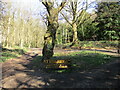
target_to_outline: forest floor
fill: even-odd
[[[85,71],[81,71],[73,73],[49,73],[45,72],[42,70],[41,69],[37,70],[31,68],[31,62],[36,56],[41,54],[41,49],[35,48],[33,49],[32,49],[24,55],[14,59],[9,60],[3,63],[2,64],[2,88],[119,88],[120,80],[120,72],[119,74],[120,68],[120,60],[118,57],[117,59],[113,61],[102,65],[98,67],[91,70]],[[113,51],[98,50],[100,51],[110,55],[117,55],[119,54],[115,53],[117,51],[111,50]],[[78,50],[55,50],[55,52],[66,52],[64,53],[70,52],[74,52]]]

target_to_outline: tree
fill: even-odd
[[[72,38],[72,31],[70,25],[67,23],[60,23],[59,27],[57,31],[56,36],[57,44],[60,45],[67,43],[71,43],[70,42]]]
[[[67,11],[72,18],[71,22],[70,19],[70,17],[69,17],[62,12],[61,13],[65,20],[71,25],[73,32],[73,40],[71,45],[69,46],[72,46],[78,42],[78,38],[77,34],[78,36],[77,30],[79,25],[81,25],[90,18],[92,14],[90,15],[91,14],[88,15],[86,11],[90,6],[91,2],[88,6],[88,4],[87,0],[84,1],[86,2],[80,2],[76,1],[78,2],[74,1],[69,3],[69,5],[66,5],[68,6],[63,9],[63,11],[64,9],[66,13]]]
[[[120,23],[120,15],[119,15],[120,13],[119,8],[120,10],[120,6],[118,2],[110,2],[112,3],[108,2],[102,2],[98,4],[97,13],[97,17],[95,21],[99,23],[98,25],[99,29],[98,31],[99,35],[99,39],[111,40],[115,40],[118,39],[119,33],[120,27],[119,29]]]
[[[43,36],[45,32],[45,30],[41,24],[41,21],[38,16],[33,16],[34,13],[36,13],[36,12],[32,12],[30,8],[30,10],[27,9],[26,11],[24,8],[20,7],[15,7],[14,4],[13,4],[6,2],[0,2],[1,7],[0,10],[0,29],[2,33],[2,46],[5,47],[13,47],[18,46],[22,48],[25,47],[30,47],[28,48],[35,47],[41,47],[43,43]],[[15,4],[17,4],[16,2]]]
[[[97,36],[97,33],[96,33],[98,29],[97,24],[99,23],[94,22],[94,20],[96,16],[95,14],[94,16],[88,19],[87,22],[84,23],[78,26],[78,39],[82,41],[85,40],[96,40]]]
[[[120,31],[119,33],[120,27],[119,28],[120,24],[120,6],[119,2],[102,2],[98,4],[97,13],[97,17],[95,21],[99,23],[98,25],[99,29],[98,31],[99,35],[100,40],[101,39],[110,40],[118,40],[118,53],[120,53]],[[103,37],[105,38],[102,38]]]
[[[97,30],[99,29],[96,27],[97,23],[94,23],[94,21],[96,17],[96,16],[95,12],[90,13],[86,12],[86,16],[87,18],[86,18],[87,20],[82,23],[83,24],[78,25],[78,39],[82,41],[85,40],[93,40],[93,38],[91,37],[95,36],[97,35],[95,35]],[[91,16],[89,19],[87,19],[88,17]]]
[[[48,59],[50,59],[53,55],[54,54],[53,51],[56,39],[56,32],[59,26],[58,21],[58,15],[59,13],[65,5],[67,3],[65,2],[61,2],[61,3],[56,9],[54,6],[54,2],[49,2],[45,1],[47,2],[43,2],[41,3],[45,6],[48,13],[47,20],[48,24],[47,25],[47,29],[46,33],[44,37],[44,45],[42,53],[43,55],[43,60]]]

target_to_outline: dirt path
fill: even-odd
[[[38,54],[41,54],[41,50],[39,49],[33,49],[21,57],[16,58],[18,59],[13,59],[6,61],[8,62],[3,63],[2,68],[2,75],[3,73],[2,80],[2,87],[5,88],[47,88],[51,87],[62,88],[82,88],[118,88],[120,83],[120,73],[117,71],[120,71],[120,67],[119,69],[120,64],[120,60],[116,60],[112,62],[95,69],[94,69],[90,71],[83,71],[75,73],[65,73],[67,74],[59,73],[53,73],[55,74],[49,73],[49,74],[44,72],[41,70],[34,70],[30,68],[29,64],[34,57]],[[58,52],[64,52],[62,51],[55,51]]]

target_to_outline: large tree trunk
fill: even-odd
[[[71,45],[70,46],[71,48],[74,44],[78,43],[78,39],[77,32],[77,24],[75,22],[73,25],[72,23],[73,35],[73,40]]]
[[[61,2],[61,4],[57,7],[59,8],[55,8],[54,5],[54,3],[52,2],[42,2],[42,4],[46,7],[48,14],[48,18],[47,22],[48,20],[47,31],[44,37],[44,43],[43,52],[42,50],[43,57],[42,61],[48,59],[49,59],[53,56],[54,52],[53,51],[56,39],[56,32],[59,26],[58,21],[58,14],[62,9],[66,3],[67,2]]]
[[[6,47],[9,47],[10,45],[9,37],[10,39],[9,33],[10,35],[10,30],[11,18],[9,17],[8,21],[8,25],[7,34],[6,43]]]
[[[59,24],[58,26],[58,13],[56,9],[54,8],[52,9],[50,9],[48,20],[47,32],[46,33],[44,37],[44,45],[42,53],[43,55],[43,60],[41,61],[48,59],[49,59],[53,56],[54,52],[53,51],[56,39],[56,32],[58,28]]]
[[[72,27],[73,31],[73,42],[77,42],[78,41],[77,32],[77,26],[75,22]]]

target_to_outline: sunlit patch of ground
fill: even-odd
[[[119,59],[120,57],[116,56],[103,54],[98,52],[96,53],[93,51],[79,51],[75,52],[75,51],[67,53],[62,51],[64,53],[56,53],[53,58],[50,59],[55,60],[71,60],[73,68],[71,69],[67,69],[59,70],[55,71],[51,70],[48,72],[45,71],[41,69],[41,60],[42,58],[40,54],[38,52],[38,56],[35,55],[37,54],[34,49],[34,53],[32,52],[27,53],[24,55],[16,59],[12,59],[7,61],[8,62],[3,63],[3,68],[2,66],[3,72],[2,87],[5,88],[50,88],[48,87],[57,88],[70,88],[68,87],[74,88],[78,87],[83,88],[114,88],[118,87],[118,84],[120,77],[118,73],[119,69],[120,70],[119,66],[120,64]]]

